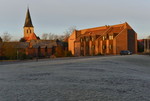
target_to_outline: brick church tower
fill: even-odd
[[[35,33],[34,32],[34,26],[33,26],[30,14],[29,7],[27,10],[25,22],[24,27],[24,39],[27,41],[34,40],[38,40],[38,39]]]

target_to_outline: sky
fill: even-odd
[[[146,38],[146,37],[150,35],[150,8],[149,3],[150,5],[150,0],[0,0],[0,35],[1,37],[3,33],[8,32],[12,37],[12,39],[19,39],[24,36],[23,35],[23,27],[27,10],[28,5],[29,7],[31,16],[33,25],[34,25],[36,35],[41,37],[43,33],[48,33],[61,34],[70,27],[75,26],[80,30],[80,29],[84,29],[102,26],[107,25],[113,25],[128,22],[131,27],[136,31],[138,35],[138,39]]]

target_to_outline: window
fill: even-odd
[[[94,39],[96,38],[92,37],[92,41],[94,41]]]
[[[83,50],[83,47],[81,47],[81,50]]]
[[[109,40],[113,40],[113,35],[110,35],[109,38]]]
[[[96,46],[92,45],[92,50],[96,48],[94,47]]]
[[[103,36],[103,40],[106,40],[107,36]]]
[[[28,34],[28,29],[27,32]]]
[[[48,50],[46,46],[45,48],[45,52],[47,56],[47,54]]]
[[[103,45],[103,49],[106,49],[106,45]]]
[[[112,49],[114,47],[111,45],[109,45],[109,48]]]
[[[81,37],[80,41],[83,42],[83,39]]]
[[[89,50],[89,48],[90,47],[86,46],[86,50]]]
[[[86,42],[90,41],[89,40],[89,37],[86,37]]]
[[[103,36],[103,40],[105,40],[105,36]]]

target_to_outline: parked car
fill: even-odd
[[[121,52],[120,50],[120,55],[132,55],[132,52],[128,50],[122,50]]]

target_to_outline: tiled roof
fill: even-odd
[[[110,26],[108,25],[100,27],[91,28],[87,29],[80,30],[76,31],[80,33],[81,34],[77,37],[76,41],[80,41],[80,37],[89,36],[96,36],[96,35],[100,37],[109,33],[110,34],[116,33],[120,33],[123,29],[127,28],[128,29],[132,29],[127,22],[126,22],[122,24],[112,25]]]
[[[57,45],[56,41],[48,40],[43,40],[33,41],[34,40],[30,41],[30,43],[33,49],[34,48],[39,48],[37,47],[43,48],[47,48],[45,47],[49,48],[52,48],[53,46],[57,46]]]
[[[29,43],[27,42],[2,42],[4,43],[0,43],[0,47],[5,46],[11,47],[11,46],[15,48],[25,48],[29,47]]]
[[[114,33],[120,33],[123,29],[127,28],[128,29],[132,29],[126,21],[125,23],[121,24],[113,25],[109,26],[111,25],[107,25],[100,27],[91,28],[87,29],[80,30],[76,31],[81,33],[80,34],[78,37],[87,36],[101,35],[101,36],[106,34],[109,33],[109,34]]]
[[[46,40],[45,41],[43,40],[35,41],[37,40],[33,40],[29,42],[6,42],[0,43],[0,48],[3,46],[7,47],[6,46],[10,47],[11,46],[15,48],[23,48],[21,49],[30,48],[39,48],[37,47],[43,48],[47,48],[45,47],[50,48],[54,47],[52,46],[57,46],[57,42],[56,41]]]

